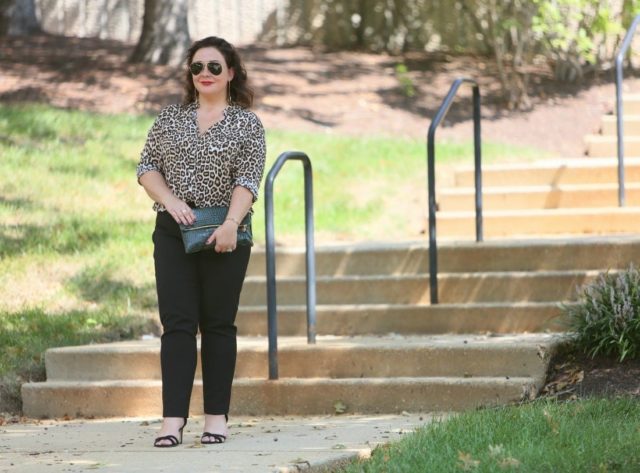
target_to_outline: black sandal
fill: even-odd
[[[179,430],[180,439],[173,435],[169,435],[158,437],[154,440],[154,447],[161,448],[166,448],[175,447],[182,444],[183,438],[183,430],[187,423],[187,419],[185,416],[183,426]],[[169,444],[159,444],[159,442],[163,441],[166,440],[170,442]]]
[[[205,432],[204,432],[201,437],[201,444],[221,444],[226,442],[227,437],[224,435],[215,433]],[[213,440],[209,440],[207,441],[203,440],[207,437],[213,438]],[[225,414],[225,419],[228,423],[228,415]]]
[[[208,432],[204,432],[202,435],[201,440],[201,444],[218,444],[225,443],[227,437],[221,434],[212,433]],[[206,441],[204,440],[206,437],[213,438],[213,440],[208,440]]]

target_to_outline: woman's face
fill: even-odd
[[[212,97],[221,94],[226,97],[227,91],[227,83],[233,79],[234,73],[233,69],[228,68],[224,57],[220,51],[213,47],[204,47],[196,51],[190,64],[200,62],[203,66],[201,72],[195,76],[192,72],[194,87],[201,96],[208,96]],[[219,75],[215,75],[207,65],[210,63],[218,63],[221,67],[221,71]],[[217,67],[214,65],[214,72]]]

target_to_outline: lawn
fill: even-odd
[[[19,406],[19,382],[44,378],[42,354],[49,347],[137,337],[146,332],[157,330],[151,235],[154,215],[151,202],[135,179],[135,167],[153,117],[141,115],[103,115],[37,105],[16,107],[0,105],[0,384],[0,410]],[[313,162],[316,240],[319,244],[342,240],[421,238],[416,228],[426,207],[426,181],[425,142],[377,137],[362,138],[323,133],[301,133],[267,130],[268,151],[267,171],[280,153],[286,150],[304,150]],[[302,168],[299,163],[287,163],[275,184],[276,238],[280,243],[300,243],[304,236]],[[441,143],[436,150],[439,169],[471,161],[472,143]],[[528,158],[540,155],[539,150],[484,143],[485,160],[490,162],[516,155]],[[264,241],[264,199],[255,205],[254,233],[258,246]]]
[[[479,473],[511,471],[520,473],[591,472],[611,472],[630,473],[640,471],[640,401],[630,398],[612,399],[590,399],[567,402],[540,400],[529,404],[471,411],[430,424],[407,436],[399,442],[375,449],[370,460],[355,461],[338,473],[445,473],[471,471]]]

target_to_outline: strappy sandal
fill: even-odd
[[[225,443],[227,438],[225,435],[214,433],[204,432],[201,437],[201,444],[220,444]],[[228,415],[225,414],[225,419],[228,423]],[[208,436],[210,440],[205,440]]]
[[[166,448],[175,447],[182,444],[183,438],[183,430],[187,423],[187,419],[185,416],[183,426],[179,429],[179,433],[180,439],[173,435],[169,435],[158,437],[154,440],[154,447],[161,448]],[[165,444],[160,444],[161,441],[168,441],[171,443]]]
[[[225,443],[227,437],[221,434],[212,433],[208,432],[204,432],[202,435],[201,440],[201,444],[220,444]],[[205,440],[208,436],[209,440]]]

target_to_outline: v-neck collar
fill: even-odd
[[[226,121],[229,112],[233,105],[227,105],[223,110],[222,114],[222,118],[211,125],[203,132],[201,134],[200,130],[197,117],[197,111],[199,107],[197,100],[190,104],[192,121],[195,128],[196,134],[198,138],[202,138],[208,134],[212,130],[219,127],[222,123]]]

